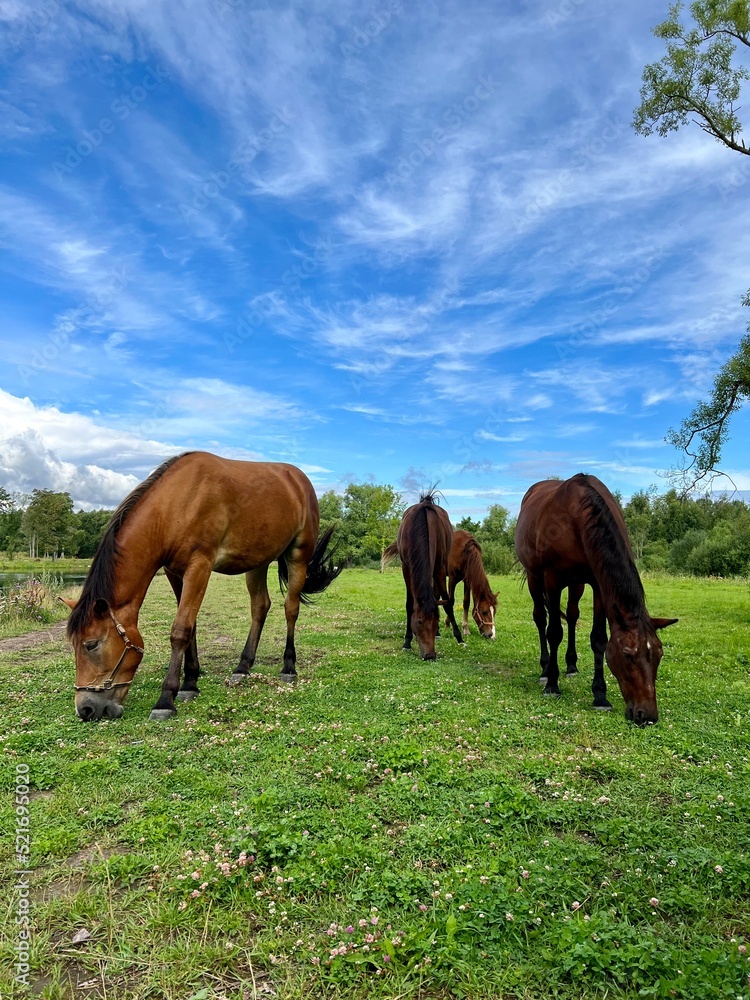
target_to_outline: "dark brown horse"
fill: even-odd
[[[468,622],[470,599],[473,599],[472,616],[482,637],[496,639],[495,617],[498,595],[492,592],[483,564],[481,547],[473,535],[461,529],[454,529],[452,546],[448,562],[449,578],[449,597],[454,600],[456,588],[459,582],[464,582],[463,616],[463,634],[467,637],[470,633]]]
[[[122,704],[144,652],[137,618],[151,580],[163,566],[179,605],[171,630],[171,658],[160,696],[150,718],[163,719],[176,715],[175,698],[186,701],[196,697],[199,668],[196,639],[196,620],[212,571],[230,575],[244,573],[251,601],[252,625],[233,680],[243,680],[253,665],[260,636],[271,603],[266,583],[269,563],[277,558],[280,586],[286,591],[285,608],[287,636],[282,677],[290,681],[296,677],[294,634],[300,603],[310,594],[324,590],[340,572],[325,555],[332,529],[318,539],[319,513],[316,495],[308,478],[297,468],[287,464],[228,460],[203,452],[191,452],[167,460],[122,502],[111,519],[95,555],[78,602],[72,602],[68,630],[76,656],[76,712],[83,721],[122,715]],[[185,661],[184,682],[180,689],[182,657]]]
[[[406,587],[406,630],[403,648],[410,650],[413,636],[417,638],[420,654],[425,661],[436,659],[435,640],[439,625],[439,605],[444,606],[456,640],[462,644],[462,637],[453,613],[453,601],[449,594],[446,583],[453,532],[447,513],[436,504],[433,491],[420,496],[420,502],[407,509],[400,524],[396,544]]]
[[[655,685],[658,666],[664,650],[655,630],[674,624],[678,619],[653,619],[646,610],[643,586],[637,570],[622,513],[612,494],[596,477],[579,474],[566,481],[549,480],[534,484],[523,497],[515,534],[516,553],[527,574],[528,587],[534,602],[533,617],[540,636],[542,678],[546,679],[545,694],[560,695],[557,656],[563,634],[560,606],[561,591],[569,588],[569,613],[568,670],[575,673],[575,625],[578,615],[578,601],[587,583],[593,588],[594,609],[591,646],[594,653],[595,671],[592,687],[595,708],[609,709],[603,670],[604,655],[619,684],[626,706],[626,717],[641,725],[658,720]],[[611,632],[608,641],[606,624]]]

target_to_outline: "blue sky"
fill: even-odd
[[[492,502],[515,509],[529,484],[547,476],[589,471],[626,495],[656,482],[677,456],[663,439],[701,397],[746,327],[740,295],[748,288],[750,165],[693,127],[664,139],[638,137],[629,128],[644,64],[662,55],[650,29],[667,11],[648,1],[604,6],[591,0],[309,2],[262,4],[236,0],[2,0],[0,123],[4,154],[0,191],[0,481],[11,489],[64,488],[83,506],[113,505],[160,461],[180,450],[203,448],[230,456],[294,462],[308,472],[319,491],[370,478],[409,490],[439,481],[452,517],[482,514]],[[750,489],[750,467],[745,452],[750,416],[738,416],[724,460],[739,488]]]

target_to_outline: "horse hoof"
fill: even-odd
[[[193,700],[197,697],[199,692],[194,690],[179,690],[176,696],[177,700],[184,702],[188,702]]]
[[[539,683],[545,685],[547,684],[547,677],[543,675],[538,678]]]
[[[577,667],[568,667],[565,673],[569,676],[574,675],[579,673]]]
[[[298,676],[295,672],[294,674],[288,673],[281,673],[279,679],[287,683],[292,683],[296,682]]]
[[[229,685],[234,686],[238,685],[246,681],[249,675],[245,673],[233,673],[230,678],[228,682]]]
[[[174,717],[178,714],[175,709],[158,709],[154,708],[151,712],[149,717],[150,721],[165,721]]]
[[[559,690],[555,690],[547,688],[543,691],[544,696],[553,697],[561,697],[561,693]]]
[[[612,705],[608,703],[604,704],[594,704],[593,709],[600,711],[612,711]]]

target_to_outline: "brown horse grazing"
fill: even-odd
[[[497,594],[492,592],[483,564],[481,547],[473,535],[461,529],[454,529],[452,546],[448,562],[449,578],[449,595],[453,601],[458,583],[464,581],[463,616],[463,635],[470,635],[468,620],[470,598],[473,599],[472,616],[482,637],[492,639],[496,638],[495,617],[497,605]]]
[[[563,634],[560,607],[561,591],[568,587],[568,670],[575,673],[575,626],[578,615],[578,602],[586,583],[593,587],[594,612],[591,642],[596,668],[592,687],[595,708],[609,709],[603,670],[604,655],[618,682],[626,705],[626,717],[639,725],[658,721],[655,686],[657,671],[664,650],[655,630],[674,624],[678,619],[653,619],[646,610],[643,586],[636,567],[625,524],[619,505],[606,487],[596,477],[579,474],[566,481],[550,480],[534,484],[523,497],[515,534],[516,555],[526,571],[529,590],[534,602],[533,618],[540,636],[542,678],[546,680],[545,694],[559,695],[557,653]],[[607,622],[611,633],[607,640]]]
[[[309,479],[295,466],[278,463],[233,461],[202,452],[189,452],[164,462],[120,504],[112,517],[97,550],[78,602],[67,602],[72,609],[67,630],[76,654],[76,711],[81,720],[121,717],[123,703],[143,654],[143,640],[138,629],[138,614],[149,586],[158,569],[163,566],[179,605],[171,630],[171,658],[160,696],[150,718],[163,720],[176,714],[175,699],[189,700],[197,696],[199,668],[196,639],[196,620],[212,571],[230,575],[244,573],[251,601],[252,626],[232,680],[243,680],[252,667],[264,622],[271,604],[266,583],[269,563],[277,558],[280,585],[285,595],[287,635],[282,678],[293,681],[296,676],[294,634],[300,601],[325,589],[340,572],[325,555],[332,529],[318,538],[319,514],[317,498]],[[179,690],[183,655],[185,661],[184,684]]]
[[[436,504],[433,491],[420,496],[420,502],[407,509],[400,524],[396,543],[406,587],[406,630],[403,648],[410,650],[413,636],[417,638],[420,654],[425,661],[436,659],[435,640],[439,625],[439,605],[444,605],[456,640],[462,645],[463,640],[453,613],[453,603],[446,586],[448,559],[452,543],[453,530],[447,513]]]

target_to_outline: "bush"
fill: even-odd
[[[750,546],[747,538],[738,537],[727,523],[719,523],[705,539],[688,554],[685,567],[693,574],[707,576],[729,576],[748,574],[750,559]]]
[[[667,542],[663,540],[648,543],[644,548],[643,554],[640,564],[641,569],[648,571],[658,571],[665,570],[667,566],[669,554],[669,546]]]
[[[487,543],[483,545],[483,561],[485,569],[489,573],[504,575],[510,574],[516,561],[516,556],[514,550],[505,545],[498,543]]]
[[[691,553],[704,542],[707,536],[707,532],[700,530],[690,530],[682,538],[672,543],[669,550],[668,561],[668,568],[673,572],[689,572],[687,563]]]

